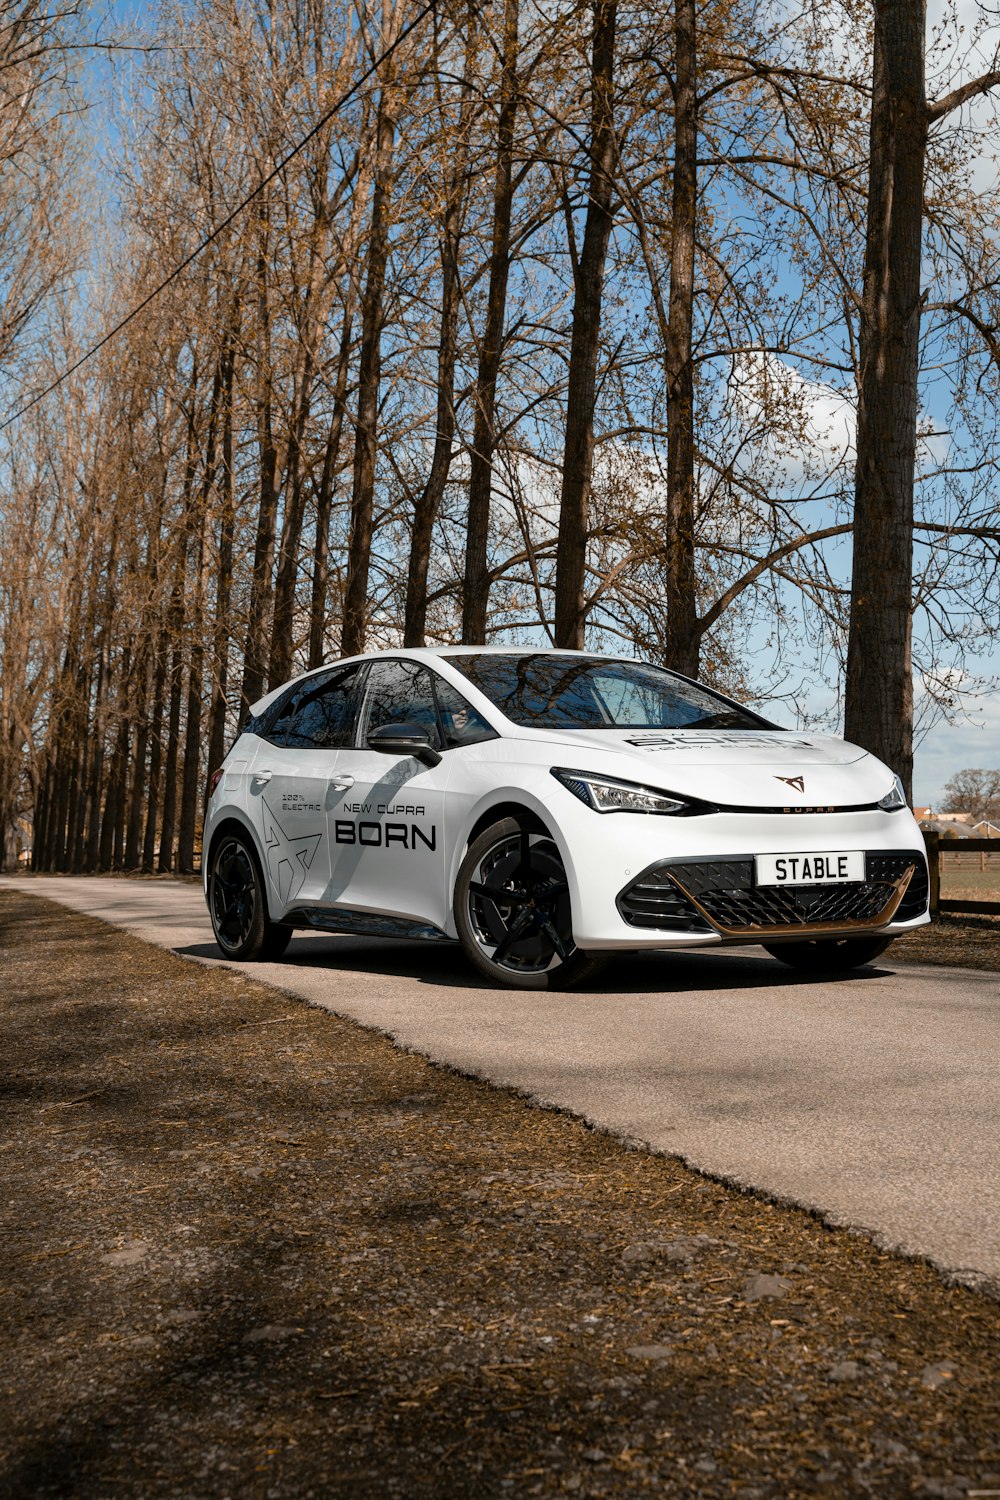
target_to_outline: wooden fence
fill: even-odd
[[[1000,900],[985,900],[941,897],[941,874],[948,871],[975,873],[995,871],[997,888],[1000,889],[1000,839],[946,839],[933,832],[924,832],[924,838],[927,852],[930,884],[930,905],[932,913],[952,913],[1000,916]]]

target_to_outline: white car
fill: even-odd
[[[295,928],[458,941],[476,968],[494,982],[534,989],[562,987],[588,976],[613,951],[758,943],[793,966],[822,972],[846,969],[872,961],[900,933],[929,921],[924,844],[896,776],[872,755],[837,738],[783,730],[714,691],[650,663],[555,650],[452,647],[379,652],[339,662],[300,677],[255,704],[223,766],[212,775],[204,842],[205,893],[219,948],[232,959],[278,959]]]

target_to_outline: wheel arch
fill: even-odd
[[[447,872],[449,911],[449,923],[454,921],[453,911],[454,895],[458,875],[468,850],[476,838],[493,824],[510,817],[526,823],[531,830],[547,834],[557,845],[566,864],[572,888],[575,877],[572,858],[565,839],[549,811],[532,797],[514,789],[504,788],[485,806],[480,804],[463,835],[456,839],[451,858],[451,867]]]
[[[266,920],[271,920],[267,878],[265,862],[255,833],[249,822],[232,814],[227,814],[212,831],[205,861],[205,882],[206,898],[208,891],[208,884],[215,855],[220,843],[227,835],[238,834],[242,836],[249,846],[256,861],[261,879],[261,888],[264,900]]]
[[[469,830],[460,856],[464,858],[465,853],[478,836],[493,824],[509,817],[527,823],[531,831],[543,832],[552,835],[552,829],[536,810],[524,803],[511,800],[497,803],[482,811]]]

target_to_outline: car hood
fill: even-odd
[[[601,771],[719,804],[752,808],[851,806],[874,803],[890,791],[893,773],[864,750],[837,737],[798,733],[793,731],[661,730],[551,731],[529,735],[551,747],[554,762],[575,769]]]

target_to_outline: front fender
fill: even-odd
[[[454,898],[459,870],[473,838],[492,822],[526,812],[536,818],[547,828],[558,848],[566,870],[572,909],[578,911],[581,891],[573,845],[563,826],[563,810],[557,804],[560,797],[574,801],[545,770],[526,777],[517,784],[507,782],[492,785],[488,791],[474,798],[462,798],[451,828],[449,865],[446,874],[449,896],[447,929],[449,936],[457,936],[454,925]]]

